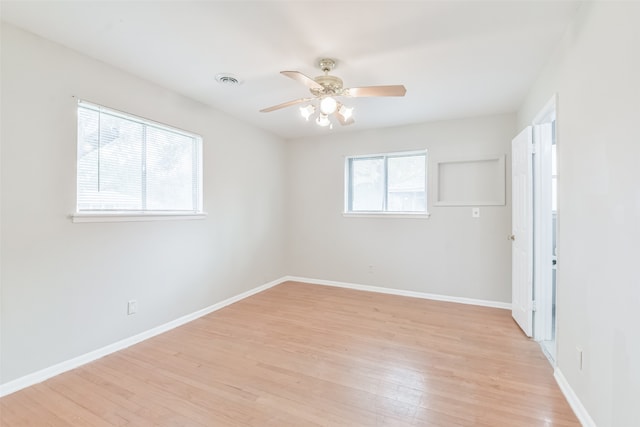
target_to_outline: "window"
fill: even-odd
[[[77,166],[77,214],[127,214],[131,215],[196,214],[202,213],[202,168],[201,164],[202,138],[187,132],[82,101],[78,102]]]
[[[420,151],[349,157],[346,160],[346,170],[345,213],[380,214],[392,213],[403,214],[427,214],[426,191],[426,177],[427,151]]]

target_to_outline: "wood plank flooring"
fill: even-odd
[[[0,399],[0,426],[26,426],[382,426],[580,426],[552,377],[552,369],[537,345],[522,335],[506,310],[426,300],[299,283],[287,282],[154,338]]]

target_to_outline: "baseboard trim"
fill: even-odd
[[[71,370],[106,356],[183,325],[234,303],[270,288],[286,281],[284,278],[280,278],[237,295],[197,311],[151,329],[93,351],[24,376],[0,385],[0,397],[8,395],[30,386],[37,384],[55,376]]]
[[[302,282],[312,284],[337,287],[402,296],[490,307],[511,310],[511,304],[500,302],[457,297],[366,285],[293,276],[285,276],[237,295],[197,311],[130,337],[74,358],[51,366],[0,385],[0,398],[30,386],[37,384],[55,376],[71,370],[141,342],[185,324],[246,298],[287,281]]]
[[[595,423],[570,385],[562,373],[560,369],[556,367],[554,371],[554,377],[558,385],[578,419],[583,427],[597,427]]]
[[[312,284],[345,288],[373,292],[402,296],[425,299],[481,306],[511,310],[511,304],[502,302],[450,296],[397,289],[367,285],[357,284],[335,281],[331,281],[311,278],[292,276],[286,276],[284,281],[294,281]]]

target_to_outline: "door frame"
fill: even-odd
[[[536,152],[534,156],[534,254],[534,275],[533,288],[535,305],[533,338],[537,341],[551,340],[550,334],[557,338],[557,318],[554,326],[552,319],[553,290],[551,273],[553,257],[551,250],[552,244],[553,221],[551,214],[551,146],[553,141],[548,138],[547,130],[543,128],[555,120],[557,130],[557,97],[555,93],[536,116],[532,122],[534,129],[534,143],[536,147]],[[558,215],[555,223],[558,225]],[[558,276],[556,271],[556,286]],[[554,341],[554,346],[558,347]]]

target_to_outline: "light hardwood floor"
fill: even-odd
[[[580,426],[553,378],[552,369],[537,345],[522,335],[506,310],[426,300],[299,283],[287,282],[154,338],[54,378],[0,399],[1,426],[231,426]]]

